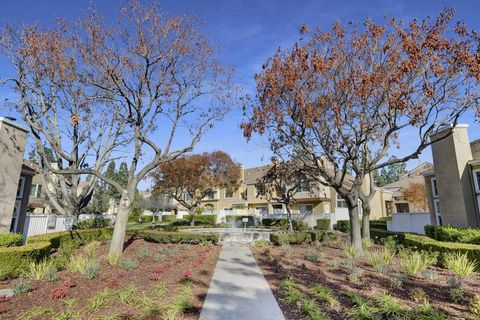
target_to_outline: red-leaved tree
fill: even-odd
[[[267,135],[276,153],[298,153],[312,179],[334,188],[346,201],[349,212],[352,244],[361,252],[361,228],[365,238],[369,238],[370,201],[375,191],[372,176],[373,172],[386,166],[416,158],[426,147],[435,142],[430,135],[441,129],[448,135],[460,116],[469,109],[477,107],[479,101],[480,59],[478,35],[461,23],[452,23],[454,9],[447,9],[436,18],[406,23],[392,19],[380,25],[368,20],[361,24],[347,24],[335,23],[331,30],[325,31],[317,29],[311,33],[305,25],[301,30],[302,38],[292,49],[279,50],[266,62],[261,73],[256,75],[257,96],[246,100],[248,119],[242,126],[247,139],[255,133]],[[392,149],[399,149],[404,133],[410,133],[409,143],[414,145],[413,150],[400,150],[394,159]],[[359,217],[359,199],[363,207],[363,229]]]

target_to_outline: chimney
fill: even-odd
[[[440,206],[440,212],[443,225],[452,225],[464,227],[473,226],[477,226],[477,217],[470,175],[469,161],[473,159],[468,134],[468,125],[464,124],[459,124],[454,127],[448,127],[440,130],[431,136],[432,139],[444,138],[431,145],[437,187]]]

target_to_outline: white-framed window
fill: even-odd
[[[337,193],[336,196],[336,207],[339,208],[348,208],[346,200],[344,199]]]
[[[438,191],[437,182],[436,178],[431,178],[431,182],[432,194],[434,198],[438,197],[439,195]]]
[[[34,197],[39,198],[41,197],[42,189],[42,185],[36,184],[32,184],[31,187],[30,193],[30,197]]]
[[[299,204],[299,208],[300,214],[304,215],[308,215],[313,214],[313,205],[311,204]]]
[[[480,169],[479,169],[472,171],[473,176],[474,186],[477,204],[477,210],[480,210]]]
[[[310,190],[310,185],[308,180],[304,175],[302,178],[301,176],[299,183],[298,192],[309,192]]]
[[[227,207],[222,210],[226,211],[233,211],[233,208],[231,207]]]
[[[260,215],[268,215],[269,211],[268,206],[256,206],[255,209],[258,213]]]
[[[233,198],[234,191],[233,188],[226,188],[225,191],[225,197],[226,199],[231,198]]]
[[[279,204],[274,204],[273,206],[272,204],[273,214],[282,214],[283,212],[283,205]]]
[[[183,200],[187,202],[192,200],[192,196],[187,192],[183,194]]]
[[[17,189],[16,197],[17,199],[21,199],[23,197],[23,193],[25,185],[25,177],[20,177]]]
[[[10,232],[15,233],[17,232],[18,219],[20,212],[21,205],[21,201],[19,200],[18,199],[15,203],[14,209],[12,214],[12,218],[10,228]]]

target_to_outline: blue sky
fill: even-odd
[[[480,30],[480,21],[478,14],[480,7],[480,1],[438,1],[433,0],[399,1],[390,0],[366,1],[284,1],[262,0],[251,1],[231,0],[216,1],[184,0],[157,1],[168,14],[194,14],[206,21],[202,27],[208,36],[219,48],[219,56],[222,61],[235,68],[235,82],[242,87],[245,93],[251,93],[254,89],[253,75],[260,70],[262,63],[279,47],[291,47],[298,37],[298,29],[305,23],[310,26],[328,27],[336,20],[346,21],[350,20],[359,21],[369,18],[380,21],[386,14],[406,20],[428,16],[434,16],[445,7],[454,6],[457,10],[456,18],[464,20],[471,27]],[[90,1],[78,0],[74,1],[56,0],[33,0],[13,1],[2,1],[1,18],[16,23],[34,23],[47,24],[59,16],[74,19],[91,7],[95,8],[108,18],[113,16],[122,2],[106,0]],[[197,147],[196,152],[221,149],[229,153],[234,159],[248,167],[269,163],[270,154],[264,144],[259,138],[247,144],[238,126],[242,118],[242,113],[239,109],[233,111],[227,118],[208,133]],[[466,115],[461,122],[470,124],[470,139],[480,138],[480,131],[472,115]],[[0,76],[7,76],[11,71],[7,61],[0,57]],[[401,138],[401,152],[412,147],[412,139],[407,135]],[[407,167],[413,167],[422,161],[431,159],[430,150],[426,150],[420,160],[411,161]],[[12,94],[7,88],[0,88],[0,102]]]

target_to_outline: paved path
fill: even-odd
[[[213,276],[200,316],[200,320],[283,320],[284,317],[271,291],[269,286],[257,264],[248,246],[237,244],[225,244],[222,249]]]

